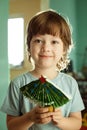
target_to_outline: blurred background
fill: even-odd
[[[74,48],[70,56],[71,61],[67,72],[67,69],[65,72],[70,74],[75,77],[79,84],[80,90],[83,97],[83,101],[84,99],[86,104],[87,104],[87,57],[87,13],[86,15],[87,9],[87,0],[81,0],[83,1],[75,0],[0,0],[0,107],[2,103],[6,94],[10,80],[14,78],[22,73],[26,72],[32,69],[32,65],[28,62],[27,50],[26,45],[26,32],[29,21],[32,17],[34,15],[39,11],[45,10],[50,8],[55,10],[58,12],[67,19],[68,18],[70,23],[72,27],[72,36],[74,43]],[[0,130],[7,130],[5,122],[5,114],[4,114],[0,112]]]

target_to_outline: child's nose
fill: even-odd
[[[42,48],[42,49],[44,52],[52,50],[51,49],[51,47],[49,43],[43,43]]]

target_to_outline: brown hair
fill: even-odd
[[[72,45],[72,41],[71,34],[70,26],[69,25],[64,18],[55,11],[53,10],[46,10],[48,11],[44,11],[40,12],[37,14],[30,20],[27,31],[27,40],[28,52],[30,48],[30,42],[33,36],[35,36],[37,34],[42,34],[42,35],[46,34],[50,34],[54,36],[59,35],[59,36],[63,42],[64,44],[64,48],[65,54],[64,56],[58,64],[57,63],[58,70],[62,70],[62,69],[66,68],[67,65],[69,60],[68,61],[67,55],[68,57],[68,53]]]

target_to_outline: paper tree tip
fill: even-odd
[[[40,83],[45,83],[46,82],[46,78],[41,75],[42,76],[38,79],[42,82]]]

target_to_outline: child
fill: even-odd
[[[77,82],[70,76],[61,72],[60,71],[67,67],[68,63],[69,63],[68,56],[70,50],[72,46],[71,33],[69,26],[65,19],[55,11],[53,10],[48,10],[39,13],[34,16],[29,23],[28,29],[27,32],[27,43],[29,55],[29,60],[31,61],[32,60],[34,64],[34,69],[31,71],[23,74],[12,80],[9,86],[8,93],[2,106],[1,109],[3,112],[7,113],[7,124],[8,130],[60,130],[79,130],[81,126],[82,119],[81,115],[81,111],[85,108],[84,107],[78,88]],[[40,106],[34,104],[24,97],[20,91],[20,87],[24,86],[25,85],[34,80],[38,79],[41,75],[44,75],[68,94],[71,95],[72,99],[67,103],[61,107],[60,108],[56,108],[53,112],[49,112],[49,109],[46,107],[38,107]]]

